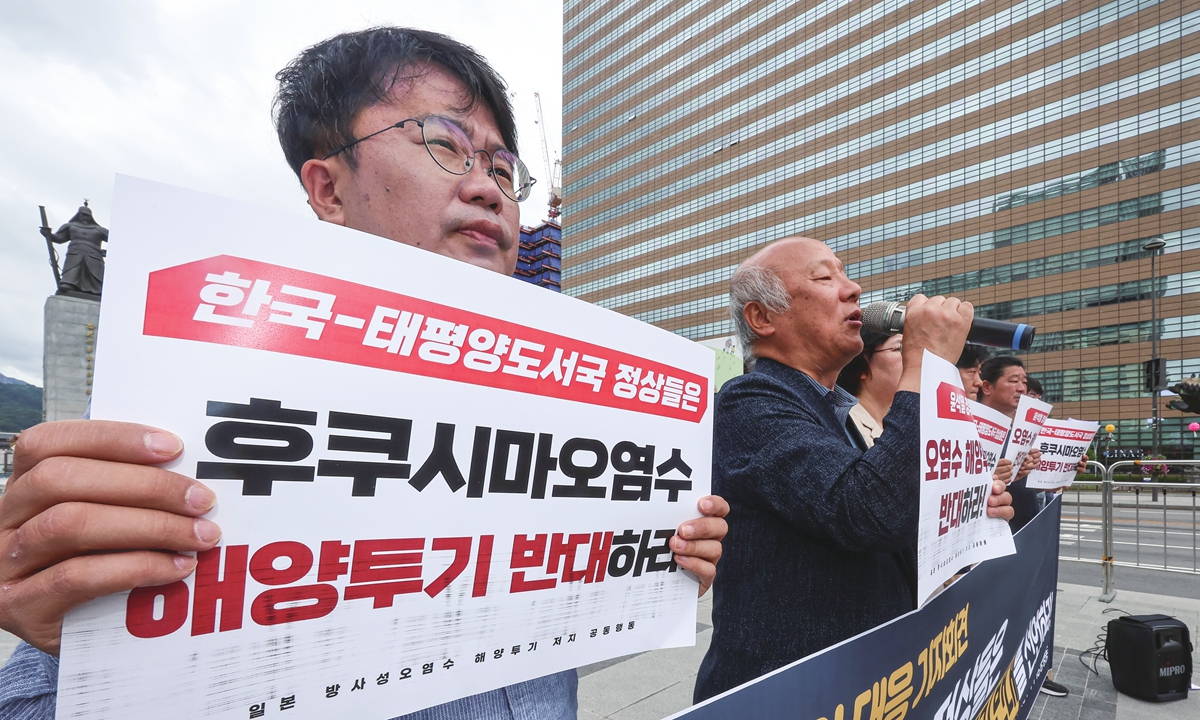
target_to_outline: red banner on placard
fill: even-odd
[[[938,401],[937,405],[939,418],[973,422],[973,417],[968,406],[968,401],[963,390],[949,383],[944,382],[939,385],[937,392]]]
[[[556,398],[698,422],[707,410],[708,386],[704,377],[670,366],[575,339],[381,289],[294,269],[230,256],[218,256],[152,272],[149,277],[143,334],[278,352]]]
[[[1003,444],[1008,434],[1008,428],[975,415],[974,419],[977,429],[981,438],[985,438],[997,444]]]
[[[1039,434],[1040,438],[1060,439],[1090,442],[1095,433],[1094,431],[1082,430],[1054,425],[1046,424],[1041,430]]]
[[[1032,423],[1039,425],[1043,425],[1048,417],[1047,412],[1032,407],[1027,410],[1026,421]]]

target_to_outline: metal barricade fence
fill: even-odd
[[[1103,532],[1104,522],[1103,483],[1106,476],[1106,468],[1100,462],[1088,461],[1087,468],[1098,478],[1093,482],[1077,480],[1064,494],[1060,530],[1060,558],[1100,564],[1103,559]],[[1074,545],[1074,554],[1067,549]]]
[[[1200,460],[1153,461],[1167,467],[1168,472],[1174,468],[1196,469],[1191,473],[1184,472],[1185,482],[1150,482],[1140,479],[1114,479],[1119,475],[1142,475],[1142,466],[1133,461],[1119,461],[1106,468],[1095,462],[1088,462],[1088,468],[1098,476],[1099,483],[1081,481],[1064,493],[1059,557],[1063,559],[1100,563],[1103,567],[1102,601],[1109,602],[1113,599],[1113,566],[1141,567],[1179,573],[1200,574],[1200,548],[1197,541],[1198,516],[1200,505]],[[1160,495],[1161,499],[1148,500],[1146,495]],[[1074,544],[1074,554],[1065,549]]]

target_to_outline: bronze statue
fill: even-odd
[[[86,199],[75,215],[55,233],[50,231],[43,206],[41,232],[47,241],[51,263],[54,268],[58,289],[56,294],[95,299],[101,295],[104,273],[104,259],[107,252],[101,247],[108,237],[108,230],[95,222]],[[60,276],[58,271],[57,256],[52,244],[68,243],[67,253]]]

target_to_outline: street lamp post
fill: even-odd
[[[1158,253],[1166,244],[1165,240],[1160,237],[1156,237],[1145,244],[1142,249],[1151,252],[1151,306],[1152,318],[1151,339],[1152,345],[1151,372],[1153,425],[1152,430],[1152,455],[1157,457],[1160,453],[1160,415],[1159,411],[1160,389],[1158,385],[1157,368],[1158,362],[1157,343],[1159,332],[1157,324],[1157,291],[1156,258]],[[1152,501],[1157,501],[1157,488],[1152,488]],[[1157,481],[1156,474],[1152,472],[1152,480]]]

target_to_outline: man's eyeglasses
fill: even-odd
[[[490,163],[489,173],[505,196],[517,202],[527,199],[536,180],[530,176],[527,166],[512,152],[502,149],[491,152],[475,149],[465,131],[456,123],[449,119],[437,116],[431,116],[422,121],[409,118],[341,146],[325,155],[321,160],[326,160],[359,143],[394,128],[404,128],[406,123],[414,123],[421,128],[425,146],[430,155],[441,168],[455,175],[466,175],[474,167],[476,155],[482,153]]]

